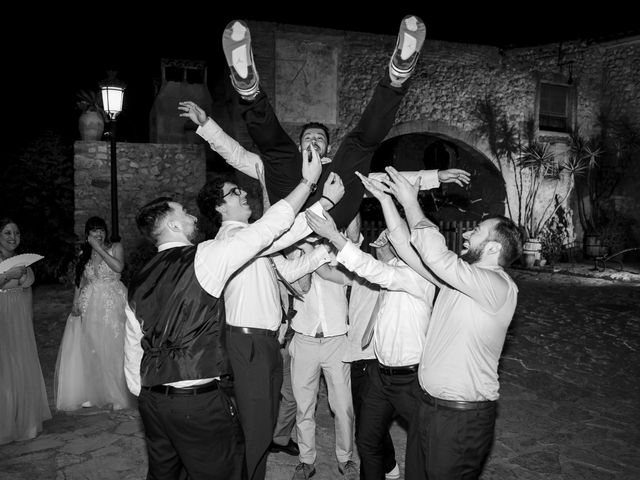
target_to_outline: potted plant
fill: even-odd
[[[606,254],[606,250],[615,247],[603,244],[602,233],[610,219],[616,215],[606,204],[613,194],[624,173],[623,165],[629,161],[640,145],[637,131],[624,119],[614,124],[610,122],[607,113],[601,113],[599,117],[600,132],[590,137],[582,137],[577,127],[571,137],[570,151],[578,170],[576,180],[576,198],[580,224],[582,228],[584,253],[590,258]]]
[[[79,118],[79,129],[82,141],[95,141],[101,139],[104,131],[104,125],[107,117],[102,105],[101,95],[97,91],[91,90],[80,90],[76,96],[76,107],[80,110],[81,114]]]
[[[521,131],[509,122],[505,114],[492,97],[488,96],[478,102],[474,113],[479,122],[478,133],[487,139],[490,150],[504,179],[510,176],[512,180],[511,185],[516,194],[511,197],[507,193],[506,204],[507,215],[522,228],[527,238],[524,248],[524,261],[527,266],[532,266],[535,261],[539,261],[542,244],[539,235],[565,202],[572,190],[574,183],[573,177],[578,166],[571,162],[571,157],[557,161],[548,143],[537,141],[535,133],[535,121],[531,118],[527,119]],[[541,188],[544,184],[546,192],[542,195]]]
[[[541,250],[541,264],[544,262],[550,265],[554,265],[560,261],[563,251],[570,245],[572,236],[569,227],[569,221],[566,210],[560,206],[549,221],[540,232]]]

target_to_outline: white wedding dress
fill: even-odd
[[[135,407],[135,398],[128,390],[124,375],[124,332],[126,319],[125,308],[127,297],[126,287],[120,280],[120,274],[115,272],[101,259],[88,261],[84,271],[86,282],[79,295],[79,301],[81,316],[69,315],[58,354],[54,385],[57,410],[71,411],[78,409],[84,404],[99,407],[109,406],[115,410]]]

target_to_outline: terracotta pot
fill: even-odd
[[[530,251],[525,251],[523,255],[523,258],[525,267],[530,268],[534,267],[536,259],[535,257],[535,253]]]
[[[101,115],[97,112],[92,111],[88,111],[81,114],[79,118],[79,130],[82,141],[94,141],[101,140],[104,130],[104,121]]]
[[[523,248],[523,253],[532,252],[534,255],[535,260],[540,260],[541,256],[540,254],[542,245],[540,240],[536,238],[532,238],[534,239],[529,239],[524,243]]]

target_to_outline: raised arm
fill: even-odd
[[[195,261],[197,278],[202,287],[212,296],[219,297],[227,280],[233,273],[266,248],[285,231],[291,227],[295,215],[305,202],[311,192],[310,184],[317,182],[321,171],[320,157],[316,154],[303,160],[302,171],[303,179],[288,196],[277,202],[264,213],[262,217],[255,222],[240,230],[231,238],[206,241],[198,245]]]
[[[462,187],[470,183],[470,173],[462,169],[453,168],[445,170],[430,170],[408,171],[399,172],[411,183],[415,183],[417,179],[420,179],[419,184],[419,190],[430,190],[438,187],[443,183],[455,183]],[[383,183],[389,179],[387,172],[369,172],[368,179]],[[371,191],[365,191],[365,197],[372,197]]]
[[[266,250],[261,254],[266,255],[277,252],[292,245],[311,234],[312,230],[310,229],[303,213],[300,213],[296,218],[292,227],[280,237]],[[329,175],[323,187],[323,195],[321,199],[308,209],[320,215],[329,210],[341,199],[344,193],[344,187],[339,176],[332,172]]]
[[[310,149],[311,151],[305,151],[302,155],[302,181],[282,200],[289,204],[296,213],[302,208],[313,189],[314,190],[322,171],[322,167],[319,156],[315,149]]]
[[[111,248],[111,252],[107,251],[93,236],[89,236],[87,240],[91,247],[102,257],[105,262],[114,272],[119,273],[123,271],[125,263],[124,260],[124,251],[121,243],[117,242],[112,244]]]
[[[417,252],[414,249],[410,242],[410,233],[405,221],[400,215],[393,200],[392,196],[384,191],[385,185],[381,182],[376,181],[370,177],[366,178],[357,173],[359,177],[362,181],[367,191],[380,202],[387,227],[389,231],[389,238],[399,258],[400,258],[418,274],[430,282],[440,287],[443,283],[426,268]],[[422,181],[419,176],[416,181]]]
[[[277,269],[288,282],[294,282],[306,275],[314,271],[322,265],[328,263],[331,259],[326,245],[319,245],[315,248],[311,247],[309,251],[295,258],[288,258],[283,255],[274,255],[272,258]]]
[[[317,275],[328,281],[341,285],[352,285],[353,277],[345,271],[341,270],[337,265],[323,264],[316,271]]]
[[[418,190],[418,182],[410,182],[392,167],[385,167],[390,179],[390,181],[385,188],[385,192],[393,194],[400,204],[403,206],[408,224],[412,227],[421,221],[426,218],[419,204],[417,196]]]
[[[369,254],[361,250],[354,244],[339,233],[332,218],[322,218],[312,212],[307,213],[309,223],[314,231],[328,240],[337,247],[341,245],[336,259],[349,270],[371,282],[389,290],[402,291],[422,298],[426,293],[427,283],[408,266],[393,266],[378,260]]]
[[[216,152],[232,167],[254,179],[258,179],[257,169],[263,170],[263,162],[259,155],[247,150],[238,142],[224,131],[212,118],[207,116],[204,110],[192,101],[183,101],[178,104],[178,109],[182,112],[179,116],[191,119],[198,127],[196,133],[206,141],[212,150]]]

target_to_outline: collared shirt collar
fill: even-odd
[[[247,226],[248,224],[249,223],[245,222],[234,220],[226,220],[221,223],[221,227],[223,226],[227,227],[228,226]]]
[[[186,246],[193,245],[193,244],[189,242],[174,241],[172,242],[167,242],[162,244],[158,246],[158,252],[159,252],[172,248]]]

